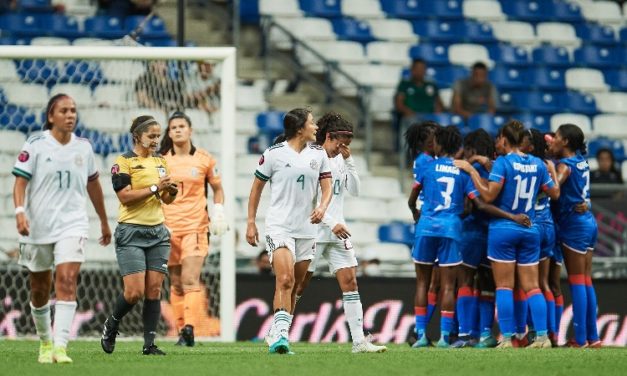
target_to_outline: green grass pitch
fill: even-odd
[[[41,365],[37,363],[38,342],[21,340],[1,340],[0,345],[1,362],[0,375],[14,376],[41,375],[85,376],[98,375],[133,376],[148,375],[152,376],[248,375],[317,375],[347,376],[352,375],[411,375],[430,376],[434,375],[487,376],[524,375],[603,376],[627,374],[627,348],[581,349],[550,349],[546,350],[526,349],[495,350],[463,349],[427,349],[415,350],[405,345],[389,345],[388,352],[381,354],[350,354],[350,344],[314,344],[298,343],[291,345],[297,355],[268,355],[266,346],[260,343],[201,343],[193,348],[183,348],[174,346],[173,342],[160,342],[160,346],[168,355],[160,357],[140,355],[141,342],[118,342],[115,352],[110,355],[103,353],[98,341],[71,341],[67,352],[75,362],[69,365],[49,364]]]

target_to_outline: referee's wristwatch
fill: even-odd
[[[152,193],[158,198],[159,198],[158,187],[156,184],[154,184],[149,187],[151,193]]]

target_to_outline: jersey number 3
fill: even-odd
[[[455,183],[455,179],[451,177],[441,177],[437,179],[438,182],[446,184],[445,190],[440,192],[444,199],[444,203],[437,206],[434,210],[436,211],[445,210],[451,207],[452,200],[451,196],[454,190]]]

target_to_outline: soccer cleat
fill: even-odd
[[[54,347],[53,354],[53,359],[55,363],[65,364],[72,363],[72,359],[68,356],[67,357],[66,349],[65,347],[57,346],[58,347]]]
[[[103,326],[103,330],[101,338],[101,346],[104,351],[109,354],[114,351],[115,345],[116,337],[119,333],[117,329],[117,325],[110,316],[105,322]]]
[[[152,344],[150,346],[146,347],[143,348],[142,353],[144,355],[166,355],[166,353],[159,349],[156,345]]]
[[[491,335],[490,336],[481,338],[480,341],[473,347],[480,348],[495,348],[498,344],[497,340]]]
[[[195,344],[194,334],[193,330],[193,326],[189,325],[186,325],[181,329],[179,339],[175,345],[180,346],[184,346],[193,347]]]
[[[441,348],[450,348],[451,346],[447,340],[447,339],[444,338],[442,336],[437,343],[436,347]]]
[[[288,341],[286,337],[280,336],[278,340],[273,343],[269,348],[269,353],[274,354],[290,354],[289,342]]]
[[[376,345],[371,342],[372,340],[371,336],[369,336],[362,341],[358,343],[353,343],[352,349],[352,353],[381,353],[387,351],[387,346]]]
[[[496,348],[501,349],[513,348],[513,346],[511,338],[506,338],[497,345]]]
[[[566,344],[565,347],[576,348],[587,348],[588,346],[588,344],[586,343],[582,345],[579,345],[576,341],[576,340],[571,338]]]
[[[53,363],[53,346],[51,341],[40,341],[40,346],[39,351],[38,362],[44,364]]]
[[[551,340],[545,335],[541,336],[537,336],[535,341],[528,346],[528,348],[540,348],[544,349],[545,348],[551,348],[552,346]]]
[[[522,348],[527,347],[531,344],[530,343],[527,336],[523,336],[522,338],[518,338],[516,335],[515,337],[513,337],[511,341],[514,348]]]
[[[431,346],[431,343],[425,334],[423,334],[412,346],[412,348],[420,348],[427,347]]]
[[[602,341],[600,340],[595,340],[597,341],[589,342],[588,343],[588,348],[592,348],[597,349],[602,348]]]
[[[272,342],[274,338],[273,326],[271,326],[268,332],[264,338],[264,340],[268,346],[271,346],[273,342]]]
[[[552,344],[552,347],[558,347],[558,341],[557,337],[555,333],[549,333],[548,336]]]
[[[455,348],[475,347],[477,344],[477,340],[468,336],[459,336],[457,340],[450,345],[450,347]]]

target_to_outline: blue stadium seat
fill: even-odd
[[[489,54],[491,59],[498,63],[510,65],[528,66],[530,60],[527,52],[524,48],[515,46],[508,44],[497,44],[499,45],[488,46]]]
[[[627,27],[621,29],[619,34],[620,38],[620,41],[624,43],[626,40],[627,42]]]
[[[17,2],[18,8],[21,12],[41,12],[45,13],[52,12],[53,8],[50,0],[21,0]]]
[[[337,18],[342,17],[341,9],[340,4],[340,0],[300,0],[300,9],[304,12],[309,16],[321,17],[328,18]]]
[[[88,36],[107,39],[120,38],[126,34],[122,20],[116,17],[102,16],[93,16],[85,20],[84,29]]]
[[[489,77],[493,84],[497,86],[500,89],[522,89],[529,86],[529,81],[527,69],[520,67],[511,67],[500,65],[493,68],[489,72]]]
[[[97,62],[83,61],[70,61],[65,63],[61,71],[59,82],[67,83],[78,83],[89,84],[92,89],[104,81],[104,77],[99,65]]]
[[[257,115],[257,127],[261,133],[269,136],[270,143],[273,139],[284,131],[283,123],[283,119],[285,115],[285,112],[279,111],[268,111],[266,112],[262,112]]]
[[[80,37],[84,34],[79,30],[79,25],[77,17],[72,16],[67,16],[59,14],[54,14],[42,19],[42,27],[48,31],[48,35],[52,36],[68,38],[75,38]]]
[[[27,13],[10,13],[6,14],[0,15],[0,29],[15,37],[26,36],[26,37],[41,36],[47,31],[41,27],[41,18],[45,14]]]
[[[381,3],[383,12],[387,13],[389,18],[416,19],[425,18],[425,15],[418,1],[414,0],[382,0]]]
[[[463,20],[464,36],[469,42],[483,44],[488,44],[495,43],[497,40],[493,34],[492,28],[489,23],[484,23],[472,20]]]
[[[260,19],[259,6],[259,0],[240,0],[239,3],[240,7],[239,11],[240,19],[243,24],[259,24]]]
[[[459,127],[460,129],[464,127],[464,121],[461,116],[449,113],[440,113],[438,114],[426,114],[421,116],[421,119],[425,121],[429,120],[434,121],[440,124],[445,126],[450,125],[454,125]]]
[[[333,30],[337,35],[339,40],[346,40],[355,41],[363,43],[368,43],[377,39],[372,34],[370,27],[366,22],[350,18],[338,18],[332,20]]]
[[[618,49],[610,47],[599,47],[592,45],[585,45],[574,51],[574,61],[586,67],[603,68],[616,67],[622,65],[622,55]]]
[[[45,84],[49,87],[54,86],[60,77],[59,66],[57,65],[57,61],[35,60],[22,60],[17,62],[17,72],[23,82]]]
[[[616,45],[617,43],[616,36],[613,28],[609,26],[592,23],[580,23],[575,25],[576,33],[579,38],[585,43],[591,43],[599,45]],[[621,37],[621,40],[626,40]]]
[[[542,132],[546,132],[550,131],[550,117],[545,115],[526,112],[527,113],[521,113],[513,114],[510,118],[518,120],[524,124],[527,129],[532,128],[537,129]]]
[[[564,109],[570,112],[579,113],[589,115],[593,115],[598,113],[594,96],[575,91],[568,91],[565,96]]]
[[[603,71],[605,77],[605,81],[615,90],[622,91],[627,91],[627,70],[623,69],[608,69]]]
[[[624,146],[623,142],[620,140],[616,140],[603,137],[599,137],[590,141],[588,144],[588,156],[595,157],[598,150],[603,149],[608,149],[612,151],[616,160],[619,162],[624,161],[626,158]]]
[[[424,14],[434,17],[440,20],[454,19],[455,20],[464,18],[462,10],[462,0],[449,0],[447,1],[423,1],[420,6]],[[386,0],[382,1],[386,3]]]
[[[538,1],[516,0],[508,0],[506,1],[501,1],[502,10],[508,17],[508,19],[530,22],[537,22],[550,20],[552,7],[550,3],[542,0]]]
[[[515,106],[521,110],[530,112],[551,114],[559,112],[563,110],[562,103],[562,95],[557,93],[535,92],[517,92],[513,94],[513,99]]]
[[[558,68],[550,67],[539,67],[532,70],[530,76],[530,82],[534,85],[541,89],[545,90],[558,91],[562,91],[566,89],[565,79],[565,75],[564,70]]]
[[[165,22],[160,17],[153,17],[144,25],[142,30],[139,35],[141,39],[159,39],[171,37],[166,29]],[[127,32],[131,32],[133,30],[145,20],[145,16],[130,16],[125,19],[125,27]]]
[[[37,125],[40,130],[41,127],[37,121],[36,116],[30,111],[22,107],[10,104],[0,105],[0,129],[17,130],[24,133],[29,133],[30,130]]]
[[[576,3],[567,1],[560,0],[552,2],[552,7],[550,7],[550,11],[557,21],[561,22],[566,22],[575,24],[584,22],[585,20],[581,13],[581,9]]]
[[[420,36],[421,40],[451,43],[458,41],[464,37],[464,26],[461,22],[441,20],[415,20],[413,23],[413,27],[414,33]]]
[[[468,69],[464,67],[458,66],[451,66],[435,67],[429,67],[427,70],[427,76],[437,83],[437,85],[442,88],[451,87],[457,80],[462,79],[468,77],[470,73]]]
[[[393,222],[379,226],[378,235],[380,242],[401,243],[410,246],[414,243],[414,226],[415,225],[401,222]]]
[[[444,45],[428,44],[425,43],[413,46],[412,46],[409,52],[410,58],[415,59],[419,58],[426,61],[428,65],[446,65],[450,64],[448,57],[448,48]]]
[[[467,122],[468,127],[470,132],[479,129],[483,129],[491,135],[494,136],[497,134],[499,128],[504,124],[505,120],[504,116],[494,116],[490,114],[477,114],[470,117]]]
[[[560,47],[548,45],[545,44],[541,46],[534,49],[532,53],[533,60],[536,64],[541,65],[545,65],[557,67],[564,67],[572,65],[568,51],[565,47]]]

